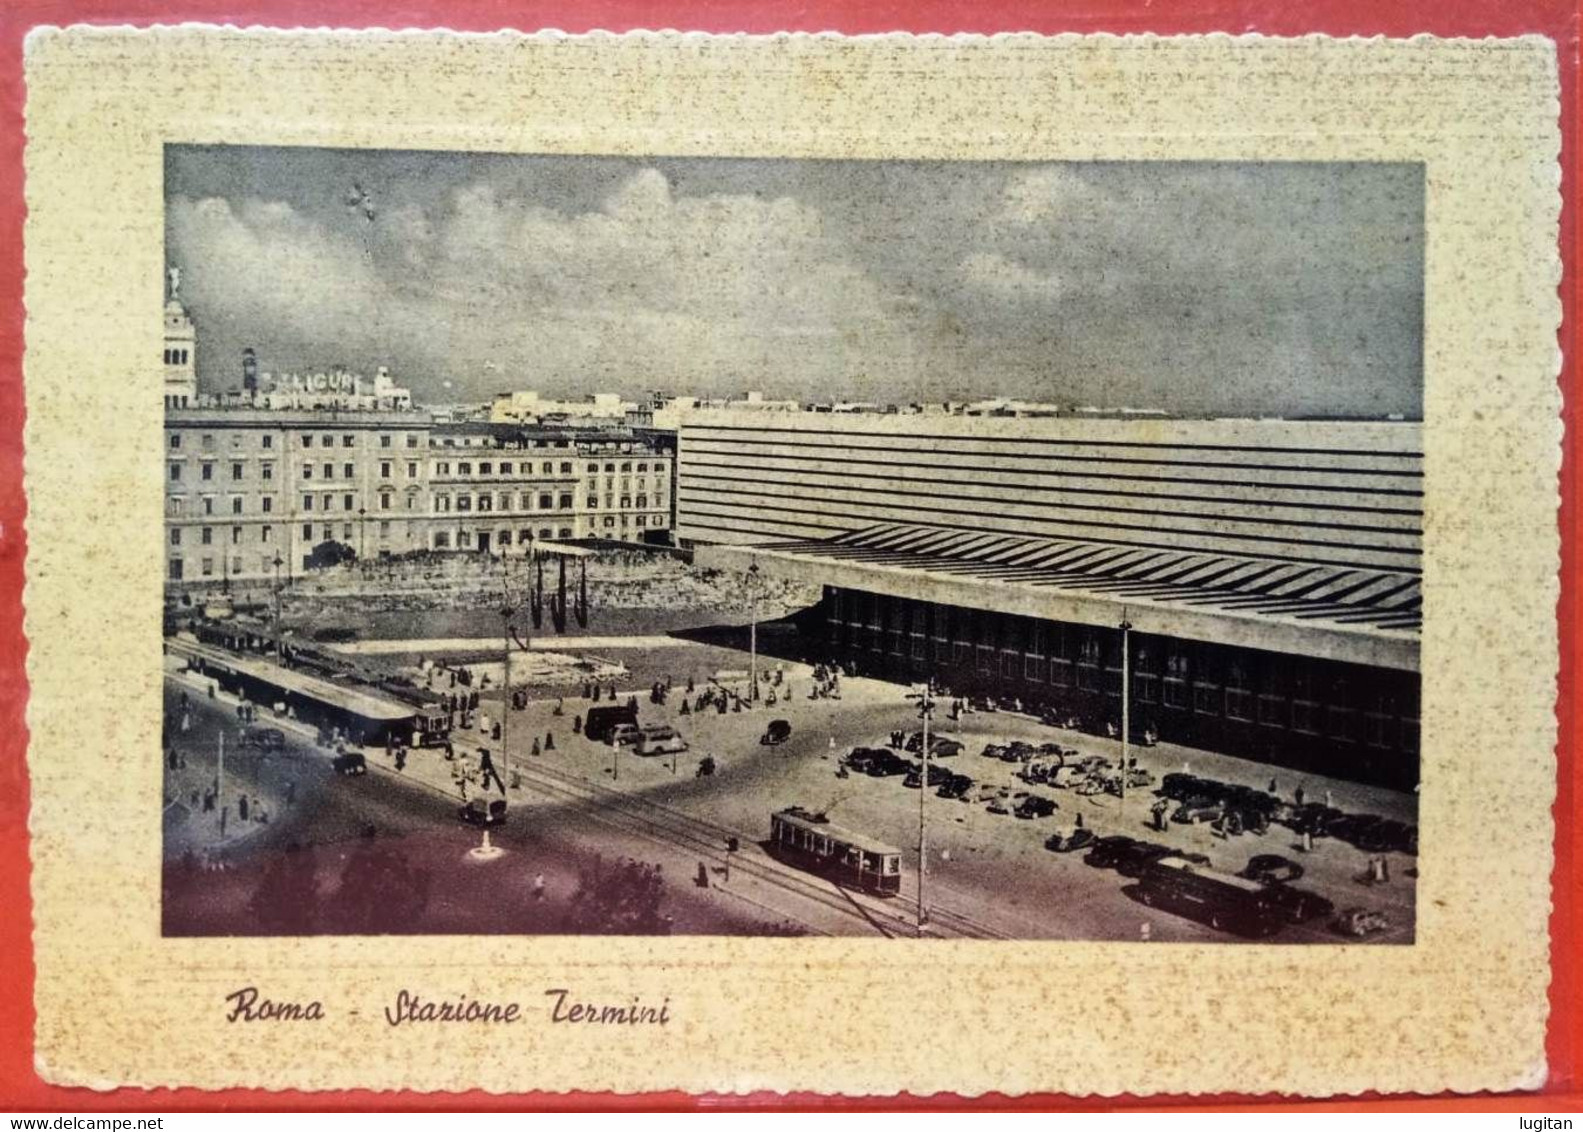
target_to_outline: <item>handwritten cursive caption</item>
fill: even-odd
[[[461,995],[445,998],[428,999],[403,988],[381,1014],[390,1027],[436,1023],[513,1024],[526,1019],[521,1004],[514,1001],[495,1002]],[[542,992],[550,1001],[544,1009],[551,1024],[622,1026],[654,1025],[667,1026],[671,1020],[668,996],[655,1006],[635,996],[623,1004],[585,1000],[564,988],[554,988]],[[327,1017],[322,1000],[300,1001],[266,997],[256,986],[247,986],[225,995],[226,1022],[317,1022]]]

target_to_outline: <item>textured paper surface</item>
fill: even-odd
[[[39,1072],[65,1084],[528,1090],[1129,1093],[1426,1091],[1530,1088],[1543,1081],[1551,863],[1558,539],[1558,90],[1549,41],[1379,41],[1115,38],[553,37],[75,29],[34,33],[27,47],[27,408],[29,707]],[[162,147],[167,141],[556,153],[861,157],[1421,161],[1426,166],[1426,546],[1420,879],[1416,944],[1395,948],[820,940],[499,938],[161,939],[159,925],[161,478],[159,319],[163,273]],[[400,989],[520,1000],[531,1015],[517,1026],[386,1027],[379,1014]],[[669,1027],[566,1027],[535,1012],[552,986],[596,999],[670,998]],[[323,1000],[328,1018],[314,1025],[227,1025],[219,999],[250,982],[287,998]]]

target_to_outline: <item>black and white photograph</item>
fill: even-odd
[[[870,160],[602,156],[166,144],[162,299],[164,404],[162,933],[167,937],[423,935],[836,937],[1402,946],[1415,943],[1424,495],[1425,172],[1419,162]]]

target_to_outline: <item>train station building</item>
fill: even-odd
[[[1119,722],[1124,637],[1127,641],[1133,734],[1317,773],[1410,789],[1418,777],[1423,480],[1422,425],[1412,422],[1056,418],[986,419],[943,413],[736,413],[726,410],[687,414],[677,437],[677,531],[701,564],[783,577],[822,586],[822,601],[802,619],[810,650],[872,675],[912,681],[930,673],[959,695],[985,694],[1052,711],[1096,731]]]

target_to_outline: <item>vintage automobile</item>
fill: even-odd
[[[1053,800],[1039,795],[1029,794],[1023,798],[1014,811],[1015,816],[1020,819],[1028,819],[1048,817],[1054,815],[1057,805]]]
[[[1283,856],[1272,854],[1259,854],[1252,857],[1239,875],[1269,885],[1294,882],[1300,879],[1304,874],[1303,866]]]
[[[1169,847],[1147,842],[1138,842],[1119,854],[1114,867],[1120,875],[1128,877],[1139,877],[1152,865],[1168,858],[1177,859],[1191,866],[1208,867],[1211,862],[1205,854],[1173,849]]]
[[[1300,923],[1329,916],[1335,911],[1333,903],[1317,893],[1283,884],[1265,886],[1263,900],[1266,906],[1276,910],[1292,923]]]
[[[361,776],[367,773],[366,759],[363,754],[356,752],[345,752],[336,756],[332,761],[332,767],[335,773],[344,776]]]
[[[683,753],[689,749],[689,745],[674,728],[664,725],[649,725],[641,728],[638,742],[635,749],[636,753],[643,756],[654,756]]]
[[[778,745],[788,740],[792,732],[791,724],[786,719],[777,719],[770,722],[760,739],[761,745]]]
[[[937,791],[937,796],[944,798],[964,800],[974,784],[974,779],[964,774],[952,774],[940,787]]]
[[[1171,821],[1181,824],[1196,824],[1213,821],[1221,817],[1225,811],[1224,803],[1205,795],[1199,795],[1187,799],[1171,814]]]
[[[628,723],[619,723],[610,729],[608,736],[609,745],[613,747],[637,746],[641,740],[641,730],[636,724]]]
[[[982,757],[999,759],[1006,750],[1006,744],[988,743],[981,752]]]
[[[910,773],[914,765],[912,761],[901,757],[890,751],[876,751],[875,757],[868,762],[864,770],[867,775],[875,777],[888,777]]]
[[[866,773],[869,766],[875,759],[886,756],[890,753],[882,749],[866,747],[854,747],[844,760],[847,766],[853,770]]]
[[[1080,828],[1066,833],[1056,832],[1047,837],[1044,843],[1046,849],[1055,852],[1064,853],[1076,851],[1093,845],[1097,839],[1095,834],[1087,828]]]
[[[483,798],[474,797],[459,809],[458,816],[465,823],[485,827],[499,825],[506,820],[507,804],[503,798],[486,802]]]
[[[274,751],[283,750],[285,743],[285,736],[281,730],[270,727],[249,727],[244,732],[242,739],[243,745],[267,751]]]
[[[1359,907],[1352,907],[1341,912],[1332,923],[1332,928],[1340,934],[1357,938],[1361,938],[1387,930],[1391,924],[1385,913]]]

